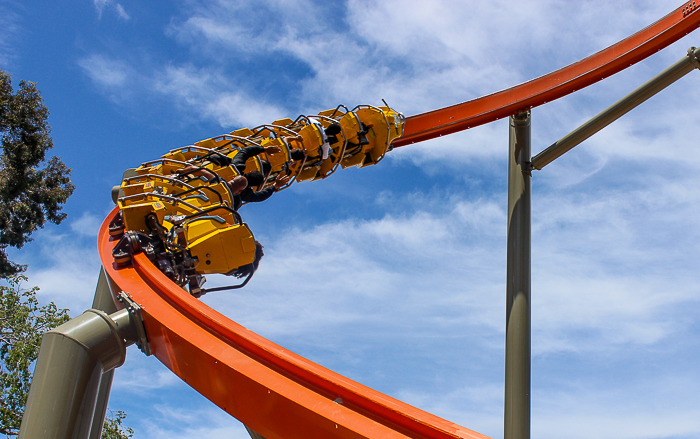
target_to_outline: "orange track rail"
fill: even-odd
[[[697,8],[684,5],[653,24],[625,39],[601,51],[582,60],[543,76],[508,89],[456,105],[408,117],[405,126],[403,136],[394,141],[394,148],[457,132],[488,123],[555,100],[588,86],[625,69],[664,48],[696,29],[700,24],[700,13]]]
[[[98,247],[105,270],[119,291],[125,291],[141,306],[147,335],[153,354],[171,370],[208,399],[268,439],[319,438],[430,438],[439,439],[462,438],[486,438],[480,434],[454,424],[375,391],[318,365],[283,348],[250,331],[210,308],[175,285],[141,254],[135,255],[133,266],[117,267],[113,262],[111,251],[117,241],[109,237],[107,225],[117,212],[116,208],[103,222],[98,238]],[[396,147],[452,133],[499,119],[558,98],[612,75],[662,49],[698,27],[700,23],[700,13],[682,7],[636,34],[588,58],[542,77],[507,90],[443,109],[417,115],[407,118],[404,136],[394,142]]]
[[[433,438],[440,439],[463,438],[482,439],[486,437],[389,397],[322,367],[279,346],[237,324],[209,307],[174,284],[141,253],[135,255],[133,265],[122,268],[113,263],[111,250],[118,241],[109,236],[108,224],[117,212],[116,207],[103,223],[98,236],[98,249],[106,272],[119,289],[111,294],[125,291],[141,307],[146,331],[152,352],[163,364],[208,399],[267,439],[316,438]]]

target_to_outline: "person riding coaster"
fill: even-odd
[[[281,174],[277,175],[273,185],[258,191],[252,190],[253,187],[262,185],[265,179],[261,172],[255,171],[244,173],[247,160],[263,152],[272,153],[281,151],[276,147],[249,146],[241,150],[232,158],[217,153],[208,157],[209,161],[222,168],[228,166],[234,167],[239,174],[227,181],[222,181],[227,185],[233,197],[233,208],[236,212],[244,202],[262,202],[269,198],[289,181],[291,177]],[[216,173],[203,167],[190,164],[183,168],[173,170],[175,174],[182,176],[190,175],[204,177],[211,183],[221,182],[222,180]]]

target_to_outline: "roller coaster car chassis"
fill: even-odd
[[[206,292],[201,288],[207,278],[196,272],[196,259],[192,257],[186,248],[167,248],[163,239],[163,232],[162,225],[158,224],[155,214],[148,214],[146,222],[150,229],[148,233],[137,231],[124,231],[122,215],[120,211],[109,224],[110,236],[118,237],[120,229],[123,234],[112,252],[115,262],[119,265],[126,265],[132,262],[134,254],[143,252],[156,267],[175,283],[182,287],[187,285],[191,294],[198,298]]]

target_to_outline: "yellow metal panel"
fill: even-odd
[[[337,152],[334,148],[332,155],[322,163],[320,169],[318,170],[318,174],[314,179],[319,179],[325,176],[332,170],[336,163],[338,158],[339,150]],[[340,148],[342,149],[342,144]]]
[[[389,126],[383,112],[375,108],[368,107],[358,109],[356,112],[361,121],[366,125],[372,125],[368,132],[367,137],[370,143],[369,148],[366,149],[369,153],[362,165],[363,166],[374,164],[383,157],[388,148],[388,136]]]
[[[313,166],[312,167],[308,167],[303,170],[297,177],[297,181],[306,181],[312,179],[316,176],[318,172],[318,168],[317,168]]]
[[[316,157],[320,155],[319,149],[322,144],[322,136],[317,126],[313,124],[305,125],[299,133],[302,137],[302,141],[303,147],[306,150],[309,157]]]
[[[204,274],[221,273],[226,273],[243,265],[249,264],[254,260],[255,252],[254,239],[251,250],[250,240],[253,239],[252,234],[246,225],[242,224],[215,230],[191,243],[188,247],[192,255],[198,259],[197,271]]]
[[[211,189],[212,189],[221,194],[224,203],[230,206],[234,205],[233,204],[233,200],[229,197],[229,193],[224,186],[224,182],[210,185]],[[210,199],[214,203],[218,204],[218,198],[214,194],[209,191],[204,192],[210,192],[208,195]],[[221,214],[217,212],[218,215],[223,215],[223,210]],[[236,175],[238,174],[233,174]]]
[[[244,137],[249,137],[254,135],[253,131],[248,128],[242,128],[231,132],[230,134],[235,136]]]
[[[211,138],[210,139],[206,139],[196,143],[194,144],[205,148],[213,149],[217,147],[218,146],[216,140],[215,140]]]
[[[246,173],[254,171],[258,171],[262,172],[262,166],[260,162],[260,158],[257,156],[253,156],[255,157],[250,157],[246,162],[246,166],[244,172]]]
[[[213,220],[208,219],[206,220],[195,221],[188,224],[185,229],[185,233],[188,243],[192,243],[202,236],[209,234],[217,230],[222,227],[225,227],[226,225]]]
[[[266,159],[270,164],[273,172],[277,172],[281,171],[283,164],[290,160],[289,151],[288,147],[284,143],[281,138],[269,138],[261,142],[261,146],[265,147],[272,146],[280,148],[282,152],[271,154],[265,153]]]
[[[364,159],[366,154],[361,152],[359,152],[354,155],[342,160],[341,163],[342,168],[344,168],[361,165]]]
[[[274,125],[284,126],[285,127],[292,124],[293,122],[293,120],[289,118],[282,118],[284,119],[280,119],[273,122],[271,123]]]
[[[360,122],[356,114],[352,112],[348,112],[342,117],[339,122],[346,136],[348,141],[357,145],[359,142],[358,134],[361,129]]]
[[[255,240],[252,235],[244,237],[241,239],[241,243],[243,251],[243,252],[247,253],[254,252],[256,248],[255,244]]]
[[[167,153],[160,157],[164,158],[181,161],[185,161],[188,159],[182,151],[178,150],[179,151],[175,151]]]
[[[232,166],[228,166],[220,168],[213,165],[212,169],[217,175],[225,181],[229,181],[239,174],[235,167]]]
[[[148,230],[145,218],[150,213],[155,213],[159,222],[162,222],[165,215],[166,209],[164,204],[158,201],[156,202],[135,204],[124,207],[120,206],[123,216],[124,223],[126,230],[147,232]]]
[[[332,109],[325,110],[319,113],[319,115],[335,119],[337,120],[343,117],[346,113],[344,109],[341,108],[335,109],[336,108]]]

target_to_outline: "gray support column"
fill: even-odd
[[[138,339],[136,327],[137,323],[126,308],[109,316],[102,311],[90,310],[70,321],[46,333],[43,338],[19,434],[19,439],[49,439],[88,438],[94,421],[95,407],[103,373],[123,364],[126,354],[126,346]]]
[[[244,425],[245,428],[251,437],[251,439],[265,439],[263,436]]]
[[[504,439],[530,439],[530,382],[531,364],[530,285],[531,247],[531,217],[530,132],[530,111],[510,116],[509,143],[508,191],[507,273],[507,285],[505,376]]]
[[[92,425],[89,439],[100,439],[108,405],[115,369],[112,369],[102,374],[99,385]],[[112,314],[118,310],[110,292],[109,280],[105,272],[103,267],[101,267],[92,308],[103,311],[108,314]]]

